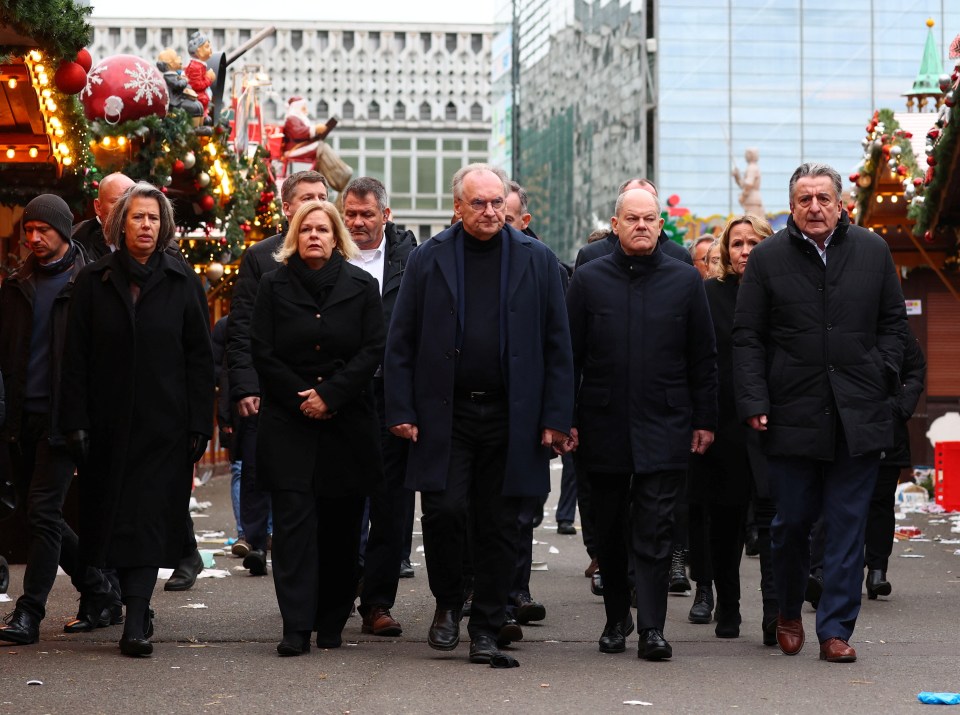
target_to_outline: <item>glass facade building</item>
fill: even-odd
[[[595,224],[608,220],[620,181],[633,176],[649,176],[659,185],[662,197],[678,194],[682,205],[701,217],[739,212],[739,190],[730,174],[734,163],[743,171],[745,149],[759,149],[764,206],[769,214],[788,210],[787,182],[791,173],[802,161],[827,161],[845,175],[860,160],[864,127],[875,108],[888,107],[901,112],[920,65],[930,17],[944,65],[949,43],[960,30],[960,3],[953,0],[574,0],[501,0],[496,26],[509,29],[516,39],[513,99],[516,103],[512,172],[530,191],[534,226],[565,260],[571,258]],[[492,85],[494,103],[505,94],[502,79]]]

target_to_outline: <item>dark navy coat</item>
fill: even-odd
[[[567,295],[575,369],[578,382],[576,422],[580,437],[579,458],[586,471],[606,473],[644,473],[687,469],[693,429],[715,430],[717,425],[717,356],[713,326],[700,274],[694,267],[666,256],[659,244],[650,256],[626,256],[617,244],[611,254],[580,266],[574,273]]]
[[[556,257],[546,246],[505,225],[500,234],[509,260],[501,307],[501,360],[509,406],[509,437],[503,495],[511,496],[539,496],[549,492],[549,449],[540,445],[542,429],[570,430],[573,410],[573,373],[567,317]],[[407,471],[407,487],[422,491],[444,490],[446,484],[452,433],[455,369],[458,331],[458,244],[462,245],[464,232],[460,222],[422,244],[410,254],[388,333],[384,370],[387,425],[413,423],[419,428],[419,440],[411,445]]]

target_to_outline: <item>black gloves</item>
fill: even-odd
[[[203,456],[206,450],[208,442],[208,438],[200,433],[191,433],[190,436],[191,461],[194,463],[198,462]]]
[[[85,465],[88,460],[90,448],[90,440],[89,433],[85,430],[70,431],[66,435],[66,447],[76,466],[81,467]]]

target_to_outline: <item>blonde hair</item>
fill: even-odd
[[[718,240],[720,249],[720,273],[718,280],[722,281],[726,276],[735,275],[730,259],[729,251],[730,235],[733,228],[738,225],[749,224],[757,237],[761,240],[773,234],[773,229],[765,218],[750,214],[745,214],[730,219],[724,228]]]
[[[361,253],[347,230],[335,205],[328,201],[311,200],[300,206],[290,221],[283,245],[273,255],[274,259],[286,265],[289,257],[298,252],[299,234],[300,227],[307,215],[319,210],[324,212],[330,220],[335,241],[335,248],[347,260],[358,257]]]

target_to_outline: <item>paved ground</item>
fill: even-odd
[[[215,555],[216,567],[230,572],[229,577],[201,579],[189,593],[165,593],[159,583],[153,602],[157,613],[154,657],[138,660],[121,657],[116,646],[120,626],[81,636],[64,636],[61,625],[75,614],[76,596],[66,576],[58,577],[38,646],[0,646],[0,715],[58,713],[577,713],[602,712],[688,713],[807,713],[825,710],[847,713],[907,713],[929,709],[915,700],[919,690],[960,691],[960,557],[949,517],[910,513],[901,523],[919,526],[930,541],[897,542],[889,574],[895,591],[887,600],[865,601],[853,643],[861,658],[848,665],[820,663],[815,643],[791,659],[761,644],[758,561],[745,558],[742,569],[744,592],[742,637],[735,640],[717,640],[711,627],[687,623],[691,597],[671,597],[666,634],[676,653],[671,662],[649,663],[635,658],[636,635],[624,655],[602,655],[596,648],[603,622],[602,601],[591,595],[583,571],[587,561],[579,536],[558,536],[551,515],[536,532],[535,559],[548,568],[532,574],[533,595],[547,604],[547,619],[540,625],[525,627],[525,640],[511,651],[522,667],[506,671],[468,664],[466,642],[450,655],[431,650],[424,642],[433,608],[421,554],[415,554],[416,578],[402,581],[395,614],[405,627],[403,638],[385,639],[361,635],[358,617],[347,623],[344,648],[281,660],[274,651],[281,632],[271,577],[248,577],[234,557]],[[227,477],[217,476],[195,494],[213,505],[196,520],[197,531],[232,531]],[[12,567],[11,598],[19,595],[23,567]],[[808,633],[813,629],[814,613],[803,614]],[[556,490],[548,505],[551,514],[556,502]],[[217,549],[213,539],[201,548]]]

